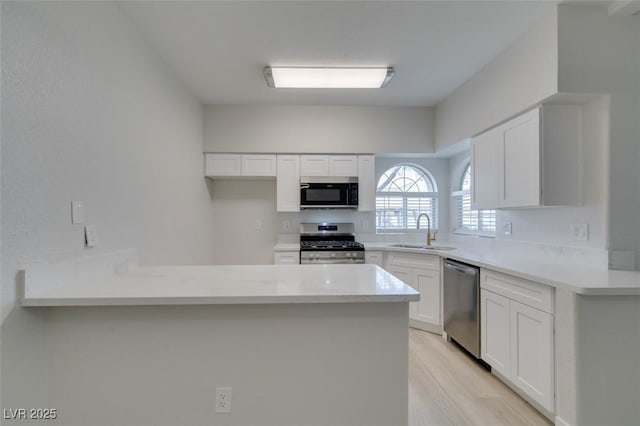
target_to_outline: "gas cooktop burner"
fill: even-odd
[[[354,225],[351,223],[302,223],[300,229],[300,264],[321,264],[348,263],[350,264],[365,263],[365,250],[364,245],[355,241],[354,234]]]
[[[356,251],[360,250],[364,250],[364,246],[360,243],[354,241],[344,240],[325,240],[323,241],[301,241],[301,250],[352,250]]]

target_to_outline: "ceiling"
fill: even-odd
[[[119,3],[144,36],[196,96],[205,104],[310,104],[345,105],[433,106],[446,97],[499,53],[510,45],[553,8],[553,1],[357,1],[237,1],[179,2],[146,1]],[[269,89],[261,73],[265,65],[316,66],[394,66],[396,75],[386,89],[311,90],[307,89]]]

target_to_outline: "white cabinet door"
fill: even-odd
[[[300,264],[300,257],[299,252],[274,252],[274,264]]]
[[[499,151],[501,144],[501,130],[496,128],[486,132],[473,138],[471,142],[471,207],[474,209],[491,209],[498,206],[499,167]]]
[[[376,188],[375,175],[375,157],[372,155],[358,155],[358,196],[359,200],[358,211],[375,211]]]
[[[540,193],[540,172],[541,168],[540,137],[540,109],[536,108],[500,126],[502,134],[502,146],[500,150],[500,163],[499,168],[502,172],[499,182],[500,192],[499,207],[518,207],[537,206],[541,204]]]
[[[419,290],[413,279],[414,274],[412,270],[409,268],[400,267],[396,266],[389,266],[387,269],[390,273],[410,286],[419,292]],[[417,319],[418,311],[418,302],[409,302],[410,307],[409,311],[409,315],[410,319]]]
[[[329,155],[300,155],[300,176],[329,176]]]
[[[510,373],[510,378],[513,383],[549,411],[554,412],[554,406],[553,323],[553,317],[549,314],[511,300],[510,305],[510,321],[511,327],[510,338],[511,342]]]
[[[268,154],[242,154],[242,176],[265,177],[276,177],[276,155]]]
[[[416,286],[420,294],[420,299],[417,303],[416,319],[430,324],[437,325],[441,325],[440,314],[440,271],[421,269],[415,269],[413,278]]]
[[[241,161],[241,154],[205,154],[205,176],[212,177],[237,176],[241,176],[242,172]]]
[[[276,180],[277,190],[277,212],[294,212],[300,210],[300,156],[296,155],[277,155],[277,176]]]
[[[368,264],[375,264],[381,267],[383,267],[383,252],[381,251],[370,251],[366,250],[365,253],[365,263]]]
[[[503,296],[481,289],[481,358],[505,378],[509,378],[510,372],[510,316],[509,299]]]
[[[329,176],[358,176],[358,155],[329,155]]]

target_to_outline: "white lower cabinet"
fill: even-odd
[[[441,308],[441,302],[440,257],[432,255],[408,254],[392,253],[388,254],[386,270],[412,287],[420,293],[420,300],[416,302],[410,302],[410,325],[417,328],[436,333],[442,333]]]
[[[510,326],[509,299],[503,296],[481,289],[481,358],[490,365],[496,371],[505,377],[509,377],[510,359]]]
[[[300,253],[297,251],[276,251],[274,254],[274,264],[300,264]]]
[[[547,411],[553,413],[555,408],[554,391],[554,354],[553,303],[540,303],[540,299],[531,297],[532,293],[546,295],[553,290],[547,286],[492,271],[482,270],[481,277],[481,350],[481,358],[506,380]],[[544,307],[549,312],[524,304],[527,302]]]
[[[383,267],[383,254],[385,254],[381,251],[371,251],[365,250],[365,263],[368,264],[375,264],[381,267]]]
[[[553,324],[553,317],[549,314],[514,301],[510,301],[511,348],[510,371],[510,378],[513,383],[549,411],[554,411]]]

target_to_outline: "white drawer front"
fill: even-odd
[[[481,287],[519,302],[551,314],[554,314],[553,293],[553,288],[542,284],[497,272],[485,269],[481,269]]]
[[[300,256],[299,252],[274,252],[274,264],[300,264]]]
[[[409,254],[400,254],[392,252],[388,254],[388,266],[396,266],[412,268],[418,268],[439,271],[440,269],[440,257],[433,255]]]

